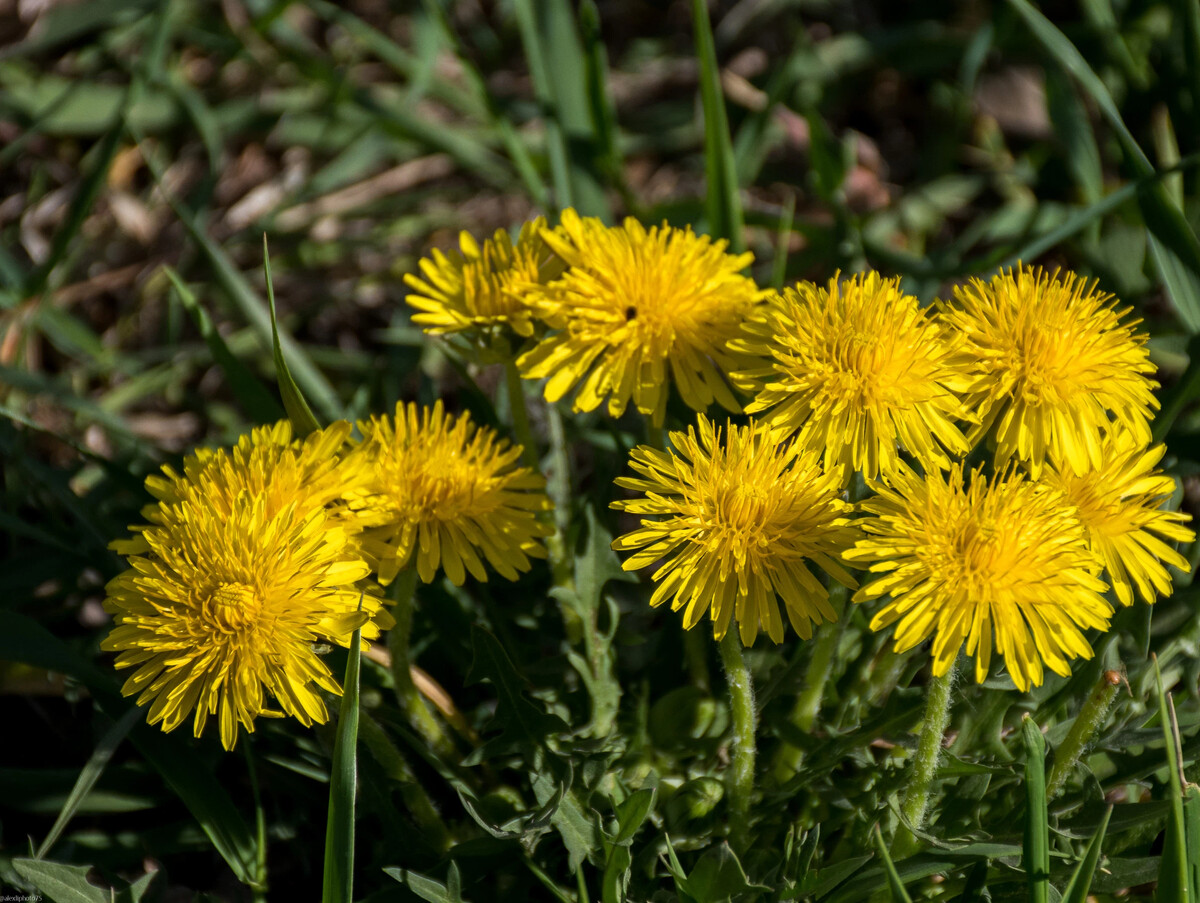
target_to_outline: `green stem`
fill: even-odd
[[[952,664],[944,675],[932,677],[928,685],[925,713],[918,738],[912,773],[901,803],[901,811],[911,828],[901,825],[897,832],[892,851],[895,858],[911,855],[918,846],[914,832],[922,828],[933,782],[936,776],[942,749],[943,738],[949,721],[951,697],[956,665]]]
[[[416,567],[411,564],[396,576],[391,588],[392,597],[395,601],[393,612],[396,623],[389,633],[388,642],[395,693],[400,707],[417,733],[421,735],[440,758],[448,762],[456,762],[459,756],[456,747],[413,683],[410,670],[409,648],[414,610],[414,593],[417,581]]]
[[[449,832],[422,784],[415,776],[403,755],[379,723],[364,711],[360,720],[360,737],[391,781],[398,786],[406,807],[430,846],[442,853],[450,846]]]
[[[1056,751],[1046,790],[1047,800],[1052,799],[1061,792],[1071,772],[1088,744],[1102,725],[1115,697],[1121,681],[1120,674],[1115,671],[1106,671],[1099,684],[1090,695],[1076,717],[1066,737]]]
[[[744,852],[748,847],[750,810],[755,784],[756,734],[756,716],[752,678],[744,658],[741,642],[736,629],[730,629],[719,643],[719,649],[726,673],[733,719],[733,761],[728,773],[727,791],[730,826],[729,836],[735,852]]]
[[[813,651],[806,673],[805,686],[798,697],[792,713],[792,721],[805,732],[811,731],[819,714],[832,666],[846,623],[845,610],[849,590],[836,583],[830,590],[830,603],[837,615],[837,621],[824,623],[817,628]]]
[[[522,447],[522,458],[526,466],[536,471],[540,465],[537,445],[531,429],[523,382],[513,357],[508,357],[504,363],[507,393],[511,414],[513,431],[517,441]]]
[[[254,903],[265,903],[267,886],[267,838],[265,814],[261,800],[260,787],[253,753],[251,737],[247,736],[243,749],[245,756],[255,811],[256,841],[255,879],[251,889]]]
[[[571,497],[570,463],[562,417],[555,404],[547,403],[546,407],[550,446],[550,465],[547,483],[547,491],[554,505],[555,534],[548,539],[547,546],[550,556],[555,586],[569,586],[573,584],[572,564],[567,555],[566,537],[571,518]]]

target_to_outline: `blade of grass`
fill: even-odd
[[[906,890],[881,834],[878,824],[874,828],[873,836],[877,853],[882,860],[887,877],[892,900],[896,903],[913,903]]]
[[[1173,718],[1156,656],[1152,654],[1154,663],[1159,712],[1168,765],[1170,804],[1158,879],[1158,899],[1175,903],[1194,903],[1195,898],[1192,886],[1182,786]]]
[[[743,234],[743,215],[738,190],[736,161],[733,151],[711,26],[704,0],[693,0],[692,5],[696,51],[700,67],[700,82],[704,127],[705,168],[707,184],[707,211],[709,230],[715,237],[727,239],[733,252],[740,252],[744,247]]]
[[[263,235],[263,245],[264,267],[272,331],[273,353],[277,374],[277,381],[285,409],[297,435],[302,437],[321,428],[320,424],[293,378],[280,345],[272,278],[266,234]]]
[[[141,717],[141,711],[136,708],[131,708],[111,726],[101,739],[81,772],[49,832],[38,848],[34,858],[43,859],[57,841],[83,801],[99,779],[116,749]]]
[[[1088,844],[1085,854],[1077,866],[1062,894],[1062,903],[1087,903],[1092,881],[1097,872],[1104,838],[1113,809],[1112,805],[1109,805],[1100,823]]]
[[[1200,398],[1200,336],[1192,336],[1187,345],[1188,365],[1180,378],[1164,395],[1160,409],[1153,426],[1153,439],[1155,443],[1164,442],[1174,423],[1187,405]]]
[[[209,348],[215,363],[221,368],[236,398],[246,412],[256,423],[269,423],[280,419],[284,412],[262,384],[241,361],[234,356],[202,306],[172,267],[164,264],[163,269],[170,280],[184,308],[188,312]]]
[[[772,264],[771,286],[777,291],[782,289],[786,276],[790,242],[794,220],[795,206],[795,195],[789,192],[777,232],[776,251]]]
[[[324,865],[322,903],[349,903],[353,900],[354,820],[357,767],[356,750],[359,716],[359,681],[361,650],[361,630],[355,630],[349,648],[331,772]]]
[[[1026,806],[1023,851],[1023,865],[1029,890],[1031,903],[1049,903],[1049,840],[1048,815],[1045,782],[1045,742],[1038,724],[1026,713],[1022,725],[1022,737],[1026,753],[1025,776]]]
[[[618,143],[618,130],[615,113],[608,87],[608,65],[607,54],[600,30],[600,16],[594,0],[583,0],[579,9],[579,21],[585,53],[585,78],[590,118],[595,139],[598,165],[609,179],[620,180],[623,173],[622,159]]]
[[[1160,245],[1155,258],[1181,322],[1191,332],[1200,332],[1200,243],[1180,209],[1172,203],[1166,188],[1161,181],[1153,181],[1137,194],[1145,223],[1151,234],[1151,248]],[[1136,177],[1145,178],[1154,174],[1154,167],[1125,124],[1106,86],[1067,37],[1027,0],[1007,0],[1050,55],[1075,78],[1095,103],[1112,128]],[[1180,268],[1190,274],[1190,283],[1180,277]]]

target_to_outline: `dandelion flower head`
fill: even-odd
[[[775,643],[783,640],[784,630],[778,603],[780,599],[796,634],[806,639],[812,636],[812,625],[837,619],[824,586],[810,568],[810,562],[849,588],[857,584],[836,560],[858,535],[848,520],[849,505],[842,500],[837,476],[822,472],[817,455],[801,451],[794,443],[778,444],[762,424],[717,428],[701,414],[698,429],[671,433],[672,453],[641,446],[632,451],[630,466],[641,476],[618,478],[617,485],[645,494],[644,498],[615,501],[613,507],[641,517],[640,527],[614,541],[613,549],[632,553],[621,566],[630,571],[666,559],[653,575],[658,584],[650,601],[656,607],[671,598],[673,610],[684,609],[684,627],[691,630],[708,612],[717,639],[723,638],[735,618],[743,644],[751,645],[761,627]]]
[[[224,747],[235,746],[239,724],[253,732],[256,717],[290,715],[307,726],[328,719],[319,690],[340,694],[340,687],[312,645],[326,640],[348,646],[356,629],[372,639],[392,621],[362,581],[370,572],[345,521],[321,501],[332,491],[324,478],[339,466],[318,460],[345,439],[349,424],[339,424],[296,443],[285,426],[257,429],[233,450],[204,451],[185,460],[183,476],[165,467],[166,478],[152,477],[147,486],[162,500],[145,511],[149,524],[134,528],[136,536],[111,546],[127,557],[131,568],[109,582],[105,604],[116,623],[101,648],[117,653],[117,669],[136,668],[121,690],[126,695],[138,694],[138,705],[150,704],[148,720],[170,732],[193,712],[194,734],[200,736],[210,715],[216,716]],[[309,492],[302,489],[306,475],[312,478]],[[270,709],[270,696],[282,711]]]
[[[522,449],[501,438],[490,428],[474,426],[468,414],[448,415],[439,399],[432,409],[398,403],[394,418],[380,415],[358,424],[363,440],[355,454],[368,463],[372,476],[364,488],[353,493],[350,500],[364,528],[362,544],[382,583],[390,583],[415,555],[416,570],[423,581],[431,583],[440,565],[455,586],[464,583],[466,571],[480,581],[487,581],[484,560],[510,581],[531,567],[529,557],[544,558],[547,552],[539,540],[553,531],[537,514],[552,507],[544,492],[544,479],[531,469],[519,466]]]
[[[898,278],[886,279],[873,272],[841,281],[836,276],[824,287],[804,282],[786,290],[758,309],[744,327],[744,338],[733,345],[764,362],[761,367],[738,375],[762,386],[746,412],[763,414],[763,420],[789,434],[796,433],[800,447],[823,452],[826,470],[861,471],[868,479],[895,468],[902,447],[928,467],[949,468],[951,457],[966,454],[969,445],[954,421],[969,418],[958,397],[969,386],[969,361],[956,347],[955,339],[937,318],[921,308],[916,298],[901,291]]]
[[[969,407],[979,409],[981,421],[970,437],[973,441],[994,426],[999,466],[1016,456],[1038,477],[1049,451],[1079,470],[1100,462],[1100,437],[1113,419],[1146,444],[1150,439],[1148,422],[1157,406],[1145,335],[1133,331],[1140,321],[1126,319],[1127,311],[1115,309],[1115,300],[1073,274],[1048,274],[1040,269],[1020,268],[955,290],[957,304],[947,308],[946,317],[965,337],[965,350],[979,362],[976,378],[964,400]]]
[[[1063,492],[1068,503],[1075,506],[1086,531],[1090,547],[1104,567],[1113,590],[1122,606],[1134,604],[1134,588],[1143,600],[1152,604],[1158,595],[1171,595],[1172,582],[1164,563],[1187,573],[1190,563],[1167,542],[1193,543],[1196,534],[1184,524],[1192,519],[1190,515],[1161,507],[1176,490],[1175,480],[1155,468],[1165,453],[1165,446],[1147,447],[1126,431],[1113,428],[1100,443],[1100,463],[1077,474],[1067,461],[1052,457],[1052,467],[1045,472],[1044,481]]]
[[[524,286],[544,282],[561,274],[562,265],[544,240],[545,220],[540,217],[524,224],[514,245],[507,231],[501,229],[481,243],[465,231],[460,234],[460,249],[445,253],[436,249],[419,263],[421,275],[406,274],[405,281],[412,290],[405,300],[417,311],[411,319],[432,335],[508,325],[521,337],[533,334],[532,312],[524,301]]]
[[[582,218],[568,208],[558,231],[543,233],[548,244],[569,266],[561,278],[530,291],[529,302],[553,331],[517,361],[523,376],[533,379],[548,377],[544,396],[553,403],[577,386],[574,409],[591,412],[607,398],[608,414],[620,417],[629,402],[662,425],[671,380],[685,403],[694,410],[704,411],[714,400],[732,412],[740,410],[724,374],[738,367],[726,343],[762,295],[752,280],[742,274],[753,255],[726,253],[726,242],[665,225],[648,229],[631,217],[616,227],[606,227],[597,218]]]
[[[1070,674],[1068,659],[1093,655],[1083,630],[1108,628],[1112,608],[1102,594],[1107,587],[1095,576],[1099,568],[1089,550],[1082,525],[1061,495],[1016,473],[986,481],[976,472],[969,486],[964,486],[962,466],[956,463],[946,475],[937,471],[922,477],[903,465],[890,477],[890,485],[870,483],[876,495],[861,503],[868,516],[860,522],[867,535],[845,556],[848,561],[867,563],[875,578],[856,593],[855,602],[887,597],[869,625],[877,631],[895,624],[895,651],[904,653],[932,635],[933,672],[940,677],[948,671],[965,642],[967,655],[975,657],[976,681],[985,680],[993,651],[1003,658],[1014,683],[1022,692],[1043,682],[1044,666],[1063,676]]]

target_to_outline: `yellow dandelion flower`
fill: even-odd
[[[121,690],[126,695],[138,694],[138,705],[150,704],[148,720],[170,732],[194,711],[194,735],[200,736],[210,715],[215,715],[224,747],[235,746],[239,723],[253,732],[256,717],[291,715],[307,726],[328,719],[319,688],[339,695],[340,687],[312,645],[327,640],[347,646],[359,626],[365,637],[375,637],[390,620],[380,609],[379,599],[359,583],[370,572],[344,522],[320,502],[330,490],[319,487],[327,467],[317,462],[318,451],[341,445],[349,424],[342,424],[300,442],[285,442],[291,432],[281,427],[259,429],[233,451],[205,451],[185,460],[183,477],[166,468],[167,478],[151,477],[147,484],[163,500],[145,511],[150,524],[134,528],[136,537],[111,546],[127,557],[131,568],[108,583],[105,608],[115,616],[115,627],[102,643],[102,649],[117,652],[117,669],[136,668]],[[305,472],[314,478],[314,493],[298,490]],[[268,693],[283,712],[269,709]]]
[[[1093,655],[1083,630],[1107,629],[1112,612],[1080,522],[1061,495],[1016,473],[987,482],[977,471],[965,488],[961,464],[955,464],[947,476],[935,471],[923,478],[902,464],[890,478],[891,485],[868,483],[877,494],[860,504],[871,515],[859,523],[868,535],[844,556],[849,561],[869,563],[870,573],[879,575],[855,594],[855,602],[888,597],[869,625],[877,632],[895,623],[895,651],[906,652],[933,634],[934,675],[947,673],[965,641],[967,654],[976,656],[976,681],[982,682],[987,674],[993,650],[1003,658],[1015,685],[1023,691],[1043,682],[1044,665],[1061,676],[1070,674],[1068,659]]]
[[[1113,418],[1145,444],[1150,441],[1149,420],[1158,405],[1145,336],[1134,331],[1140,320],[1125,320],[1128,310],[1117,310],[1115,300],[1073,274],[1050,275],[1039,269],[1021,268],[954,290],[958,304],[945,311],[948,321],[965,335],[965,350],[978,360],[978,376],[963,401],[980,412],[981,421],[970,437],[972,443],[994,426],[999,466],[1015,457],[1027,463],[1033,476],[1038,476],[1049,450],[1078,470],[1100,463],[1100,437]]]
[[[533,331],[532,314],[524,299],[524,287],[556,278],[562,272],[562,263],[556,258],[543,237],[546,230],[544,217],[523,224],[515,246],[506,230],[498,230],[481,244],[465,231],[460,234],[460,249],[445,253],[436,249],[419,263],[422,276],[407,273],[404,280],[413,290],[407,297],[407,303],[418,311],[411,319],[432,334],[452,333],[475,328],[486,328],[507,325],[520,335],[529,336]]]
[[[738,367],[736,357],[725,347],[742,320],[762,296],[752,280],[740,274],[752,261],[752,254],[726,254],[726,243],[665,225],[648,229],[630,218],[618,227],[606,227],[596,218],[581,218],[572,210],[565,210],[559,231],[543,233],[546,241],[569,266],[560,279],[530,290],[528,302],[554,331],[517,360],[523,376],[533,379],[548,377],[544,396],[553,403],[578,384],[573,406],[582,412],[596,409],[607,396],[609,415],[620,416],[630,400],[660,426],[664,419],[670,377],[687,406],[703,412],[714,400],[731,411],[741,410],[723,374]]]
[[[658,584],[650,601],[656,607],[671,597],[673,610],[684,609],[684,627],[691,630],[710,610],[716,639],[721,640],[735,617],[743,644],[752,645],[761,626],[773,641],[782,642],[784,631],[777,599],[781,599],[792,627],[805,640],[812,636],[812,625],[837,619],[825,588],[809,568],[809,561],[849,588],[858,585],[836,560],[858,535],[847,519],[851,507],[841,499],[837,476],[822,472],[817,455],[801,451],[795,443],[777,444],[763,425],[717,427],[701,414],[698,430],[671,433],[673,454],[640,445],[631,453],[630,466],[643,477],[619,477],[616,484],[645,494],[645,498],[612,502],[612,507],[643,517],[639,528],[613,541],[613,549],[633,553],[623,563],[624,570],[635,570],[667,558],[653,575]]]
[[[530,569],[529,557],[544,558],[547,553],[538,538],[552,534],[552,528],[538,519],[537,513],[551,508],[541,475],[518,464],[522,450],[486,427],[476,427],[466,413],[457,416],[445,414],[440,399],[432,409],[398,403],[394,418],[380,416],[358,423],[363,439],[357,454],[368,463],[373,475],[364,488],[351,493],[350,502],[365,529],[361,541],[370,560],[377,565],[380,582],[390,583],[415,554],[417,572],[423,581],[431,583],[440,564],[454,585],[463,584],[466,571],[480,581],[488,580],[483,559],[508,580]]]
[[[1064,461],[1054,459],[1044,478],[1047,484],[1061,490],[1069,503],[1075,506],[1087,533],[1090,546],[1106,570],[1114,592],[1122,605],[1132,605],[1134,586],[1143,600],[1152,604],[1158,594],[1169,596],[1173,587],[1164,563],[1186,572],[1191,568],[1186,558],[1163,541],[1193,542],[1196,534],[1183,524],[1192,519],[1189,514],[1161,509],[1161,505],[1175,492],[1175,481],[1154,468],[1166,451],[1165,446],[1148,448],[1129,433],[1118,429],[1111,432],[1101,443],[1101,464],[1078,474]]]
[[[763,366],[738,375],[763,385],[746,412],[767,412],[764,421],[790,434],[796,433],[800,447],[823,452],[826,470],[862,471],[869,479],[894,469],[902,447],[929,468],[949,468],[951,455],[960,457],[970,449],[954,420],[969,418],[958,397],[969,385],[969,359],[960,353],[942,323],[921,308],[916,298],[901,291],[899,278],[885,279],[873,272],[841,281],[835,276],[825,288],[806,282],[787,289],[757,311],[744,327],[744,337],[733,346],[764,361]]]

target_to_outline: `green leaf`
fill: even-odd
[[[743,213],[738,189],[736,160],[734,156],[712,31],[705,0],[693,0],[692,7],[696,52],[700,67],[700,84],[704,126],[705,167],[707,185],[707,214],[709,230],[714,237],[727,239],[732,251],[739,252],[744,248],[743,231]]]
[[[737,856],[726,841],[717,846],[712,847],[705,852],[687,876],[685,891],[699,903],[715,903],[748,893],[760,893],[771,891],[770,887],[751,882]]]
[[[1048,816],[1045,782],[1045,742],[1038,724],[1026,713],[1022,723],[1022,737],[1026,753],[1025,774],[1026,807],[1023,852],[1023,862],[1031,903],[1049,903],[1049,839]]]
[[[1104,817],[1088,844],[1084,856],[1078,864],[1062,894],[1062,903],[1087,903],[1093,879],[1098,870],[1103,841],[1112,812],[1111,804],[1106,810]]]
[[[14,859],[12,863],[17,872],[49,897],[55,903],[110,903],[110,892],[89,883],[85,878],[91,869],[87,866],[74,866],[28,859]]]
[[[246,822],[235,808],[227,792],[193,750],[182,740],[145,724],[137,724],[130,733],[130,739],[154,769],[185,804],[239,880],[247,883],[252,878],[256,844]],[[14,612],[0,610],[0,660],[20,662],[75,677],[88,687],[100,708],[113,718],[122,718],[130,707],[122,700],[115,681],[75,655],[67,646],[31,619]]]
[[[355,792],[357,785],[357,740],[359,716],[359,684],[361,652],[361,628],[354,631],[349,648],[332,763],[327,821],[322,899],[323,903],[352,903],[353,894]]]
[[[106,731],[82,770],[54,824],[36,852],[35,858],[40,860],[45,857],[99,779],[116,749],[135,724],[142,718],[141,709],[132,707]]]
[[[602,903],[623,903],[627,898],[631,874],[632,854],[628,846],[622,845],[617,845],[612,847],[607,857],[604,872],[602,878],[601,893]]]
[[[613,842],[617,844],[629,844],[648,816],[653,807],[656,793],[654,788],[644,788],[633,793],[617,806],[616,813],[618,824],[618,832]]]
[[[887,875],[891,898],[896,903],[912,903],[911,898],[908,894],[892,860],[886,845],[883,840],[881,831],[877,823],[874,829],[873,834],[876,850],[880,857]]]
[[[492,757],[528,751],[530,747],[543,745],[548,737],[565,732],[570,728],[560,717],[548,713],[541,705],[530,700],[524,692],[525,680],[513,663],[502,645],[493,634],[477,626],[472,626],[472,646],[475,654],[467,678],[468,684],[490,679],[500,697],[490,726],[500,728],[501,733],[473,752],[463,764],[472,765]]]
[[[264,233],[263,242],[264,266],[270,316],[274,359],[276,367],[278,384],[283,403],[296,435],[301,438],[322,428],[319,422],[293,379],[280,344],[272,277],[266,236]]]
[[[531,785],[535,796],[544,813],[549,811],[549,820],[561,837],[568,853],[568,869],[574,873],[589,855],[600,850],[602,846],[599,830],[593,817],[580,801],[577,794],[571,786],[573,771],[568,764],[565,776],[555,777],[555,769],[548,756],[545,760],[548,767],[540,767],[531,776]]]
[[[189,313],[210,350],[214,361],[224,373],[235,396],[247,415],[258,423],[271,423],[280,419],[283,413],[279,405],[261,383],[242,362],[234,356],[204,309],[173,268],[164,264],[163,270],[171,281],[185,310]]]
[[[1189,341],[1187,346],[1188,364],[1183,374],[1175,384],[1164,393],[1160,410],[1153,424],[1153,438],[1156,443],[1165,440],[1175,422],[1186,407],[1200,397],[1200,336],[1194,336]]]
[[[398,882],[408,887],[417,896],[429,903],[468,903],[461,897],[461,880],[457,864],[451,861],[446,885],[419,873],[397,867],[387,867],[382,870]]]
[[[156,3],[152,0],[92,0],[87,2],[60,7],[51,7],[38,16],[37,29],[31,37],[0,50],[0,61],[16,57],[33,57],[50,51],[100,30],[113,27],[123,21],[131,21]]]

